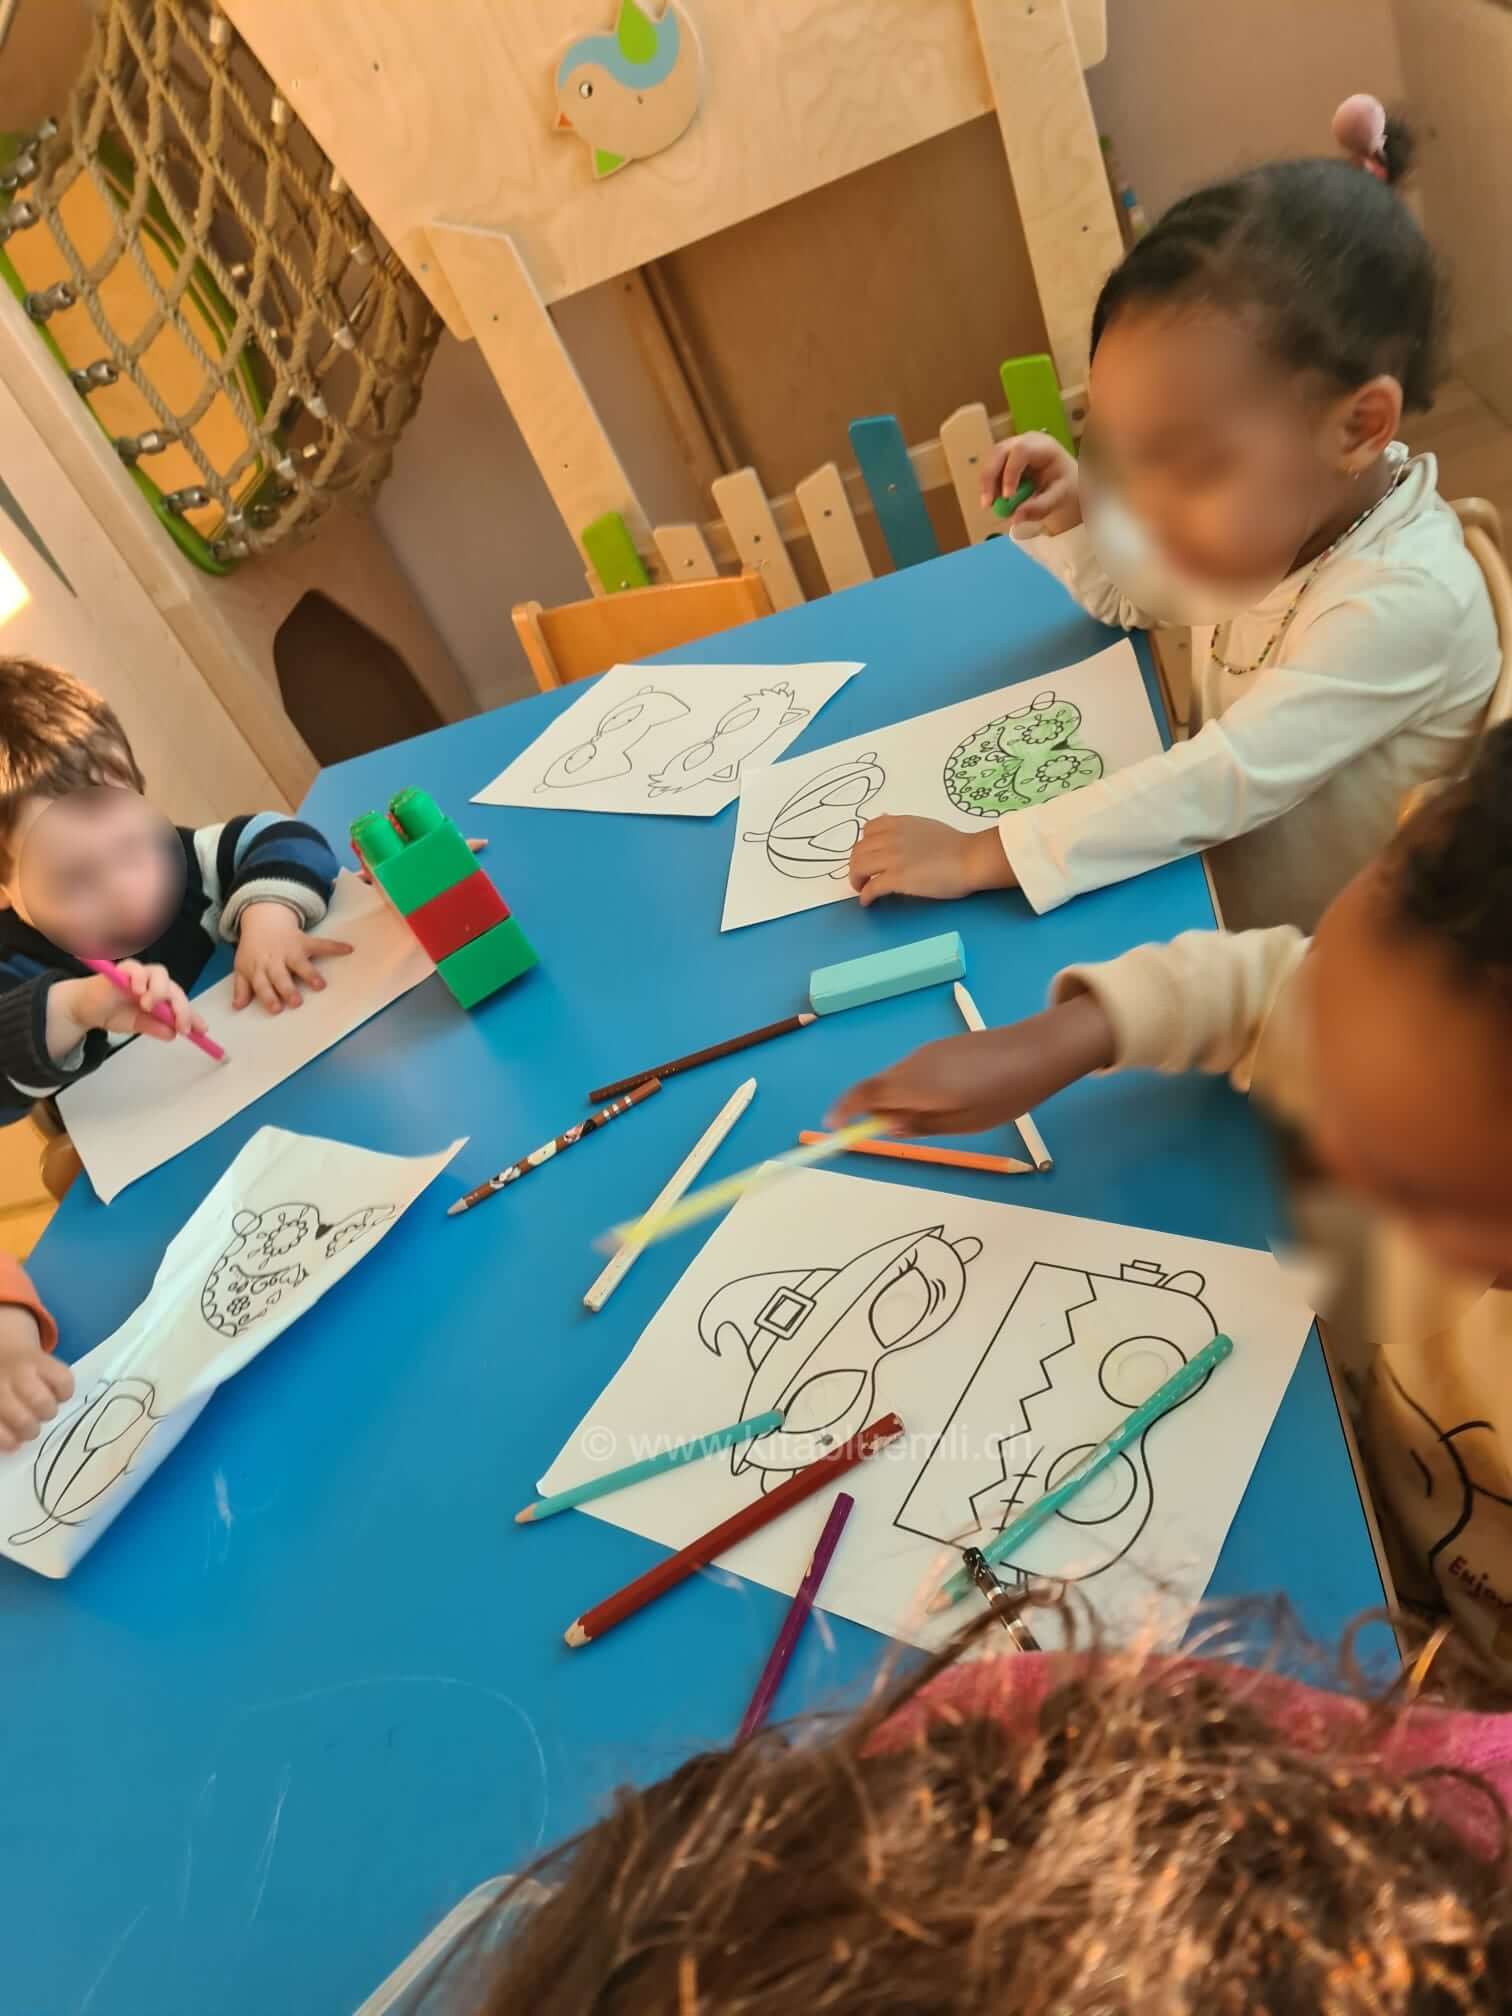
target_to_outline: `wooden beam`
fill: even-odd
[[[971,0],[1057,374],[1063,385],[1084,380],[1088,361],[1091,316],[1101,284],[1122,256],[1123,248],[1067,0]]]
[[[642,270],[632,270],[617,281],[641,360],[664,408],[676,448],[698,491],[704,491],[730,467],[708,426],[678,344],[663,315],[658,295]]]
[[[469,226],[437,223],[429,227],[431,245],[569,533],[586,561],[592,562],[581,541],[581,529],[610,511],[619,515],[642,555],[652,552],[649,520],[516,244],[508,234]]]

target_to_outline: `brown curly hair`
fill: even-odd
[[[1284,1742],[1260,1709],[1265,1679],[1223,1685],[1200,1666],[1097,1653],[1066,1665],[1027,1727],[918,1696],[975,1634],[974,1630],[850,1721],[801,1736],[775,1730],[730,1751],[700,1756],[646,1791],[622,1791],[608,1817],[530,1872],[556,1891],[525,1918],[473,2004],[487,2016],[1057,2016],[1409,2016],[1512,2011],[1512,1923],[1505,1809],[1484,1781],[1453,1772],[1390,1776],[1378,1761],[1391,1710],[1365,1714],[1311,1743]]]

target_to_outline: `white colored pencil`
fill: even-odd
[[[1052,1156],[1031,1115],[1019,1116],[1015,1123],[1031,1159],[1040,1173],[1048,1172],[1053,1166]],[[982,1033],[987,1026],[971,994],[963,984],[956,983],[953,990],[957,1007],[968,1028],[974,1033]]]
[[[750,1104],[758,1085],[754,1077],[743,1082],[725,1103],[643,1215],[655,1217],[681,1199]],[[598,1313],[644,1248],[632,1242],[619,1248],[583,1297],[585,1307]]]

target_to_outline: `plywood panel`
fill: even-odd
[[[968,0],[683,0],[706,52],[704,101],[687,134],[671,149],[595,184],[586,145],[555,129],[552,72],[566,42],[612,23],[613,0],[447,0],[444,31],[438,33],[437,8],[403,0],[225,0],[225,10],[389,237],[410,257],[417,235],[437,218],[508,228],[520,238],[543,296],[551,302],[913,146],[989,109],[992,101]]]
[[[758,465],[770,491],[788,491],[811,469],[848,452],[845,427],[857,414],[895,412],[910,443],[933,439],[947,413],[967,399],[1001,403],[996,371],[1004,357],[1046,348],[1045,330],[996,123],[981,118],[918,149],[697,244],[660,263],[737,453]]]

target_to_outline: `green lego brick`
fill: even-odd
[[[616,512],[606,512],[582,529],[580,537],[604,590],[609,593],[650,586],[650,578],[622,518]]]
[[[451,823],[430,795],[417,787],[408,787],[391,798],[389,808],[389,816],[408,840],[417,840]]]
[[[369,812],[360,816],[350,827],[350,837],[362,860],[369,869],[396,856],[405,844],[401,835],[397,833],[387,816],[378,812]]]
[[[373,873],[401,913],[408,914],[474,872],[477,865],[459,830],[449,820],[421,839],[410,841],[397,855],[373,866]]]
[[[537,964],[537,956],[514,917],[497,924],[479,938],[439,961],[436,969],[460,1006],[469,1009]]]
[[[1070,453],[1075,453],[1074,445],[1053,364],[1048,355],[1038,354],[1007,360],[1000,366],[1000,375],[1015,434],[1038,430],[1048,433]]]

